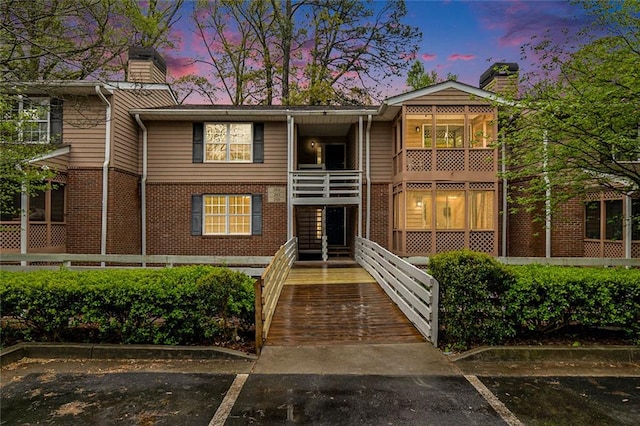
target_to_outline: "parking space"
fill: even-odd
[[[520,421],[528,425],[568,424],[575,425],[640,425],[640,377],[493,377],[480,377],[480,379]]]

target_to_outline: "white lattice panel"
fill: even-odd
[[[473,149],[469,151],[469,171],[495,171],[494,156],[493,150],[477,149]]]
[[[603,258],[619,258],[624,257],[624,248],[622,242],[604,242],[603,253]]]
[[[431,150],[412,150],[407,152],[407,172],[415,172],[430,171],[432,170],[431,157]]]
[[[464,154],[464,150],[436,150],[436,171],[464,171],[465,167]]]
[[[20,250],[20,224],[2,224],[0,227],[0,248],[8,250]]]
[[[493,254],[494,249],[495,233],[494,231],[471,231],[470,236],[469,249],[474,251],[485,252],[483,253]]]
[[[436,253],[458,250],[465,249],[465,231],[460,231],[458,232],[436,232]]]

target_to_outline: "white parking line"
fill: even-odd
[[[512,426],[521,426],[524,424],[489,390],[475,375],[465,375],[465,377],[501,417],[506,423]]]
[[[209,423],[209,426],[222,426],[226,421],[248,377],[248,374],[238,374],[233,382],[219,407]]]

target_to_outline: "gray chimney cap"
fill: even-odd
[[[135,59],[136,60],[151,60],[156,66],[160,70],[166,74],[166,63],[164,59],[154,48],[136,47],[130,47],[128,55],[129,60]]]
[[[495,63],[481,75],[479,83],[479,87],[483,88],[487,85],[497,76],[507,76],[517,74],[519,70],[519,65],[516,63],[499,62]]]

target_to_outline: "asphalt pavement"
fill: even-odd
[[[534,352],[539,348],[522,348],[510,354],[498,354],[496,349],[448,357],[427,343],[408,345],[361,345],[330,347],[266,347],[259,358],[229,351],[217,352],[211,349],[199,352],[193,348],[102,346],[66,348],[48,345],[22,350],[20,361],[13,361],[3,350],[0,392],[0,425],[60,424],[65,425],[222,425],[266,424],[369,425],[617,424],[640,425],[640,367],[637,347],[604,352],[580,351],[567,355],[568,350],[541,355]]]

